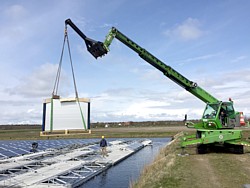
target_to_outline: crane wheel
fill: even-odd
[[[208,150],[207,144],[198,144],[197,146],[196,153],[199,154],[206,154]]]
[[[234,153],[237,154],[244,154],[244,146],[242,145],[234,145]]]

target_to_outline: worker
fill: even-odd
[[[30,152],[35,152],[33,153],[37,152],[38,144],[37,142],[33,142],[32,145],[32,150],[31,148]]]
[[[226,118],[227,114],[226,116],[226,110],[222,107],[220,111],[220,117],[222,124],[222,125],[226,126]],[[223,106],[225,106],[224,104]]]
[[[100,142],[101,152],[101,153],[103,157],[108,156],[107,153],[106,146],[107,148],[107,142],[105,138],[104,137],[103,135],[102,138]]]

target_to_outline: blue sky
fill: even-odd
[[[64,21],[69,17],[87,36],[103,42],[112,25],[167,64],[189,79],[195,81],[201,87],[220,100],[226,101],[230,96],[234,101],[236,111],[243,111],[245,115],[250,115],[250,98],[249,93],[250,73],[250,39],[249,35],[250,31],[250,1],[246,0],[207,1],[189,0],[176,1],[166,0],[108,0],[104,1],[92,0],[57,0],[33,1],[29,0],[11,1],[3,0],[1,4],[0,11],[0,50],[1,54],[0,59],[0,103],[0,124],[25,123],[42,123],[42,103],[45,98],[50,98],[52,92],[61,52],[64,32]],[[165,120],[182,120],[185,113],[192,119],[199,119],[203,112],[205,104],[201,101],[171,81],[160,72],[145,62],[135,53],[117,40],[114,40],[110,47],[110,52],[104,57],[97,60],[87,52],[84,42],[72,29],[68,28],[69,37],[79,97],[86,97],[91,99],[91,121],[142,121]],[[61,97],[70,97],[74,96],[73,82],[68,58],[65,54],[63,61],[61,83],[59,87],[59,93]]]

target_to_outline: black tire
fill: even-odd
[[[244,154],[244,146],[243,145],[239,145],[229,144],[225,143],[224,146],[225,151],[228,152],[236,154]]]
[[[237,154],[244,154],[244,146],[242,145],[235,145],[234,148],[234,153]]]
[[[206,144],[198,144],[197,147],[196,153],[199,154],[206,154],[207,153],[207,149],[208,149]]]

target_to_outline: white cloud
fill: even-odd
[[[243,55],[238,57],[237,57],[231,60],[232,63],[236,63],[241,62],[247,59],[247,56]]]
[[[177,60],[177,61],[171,63],[179,63],[181,65],[188,63],[203,60],[201,61],[211,59],[217,57],[221,55],[221,53],[215,53],[213,54],[208,54],[200,56],[195,57],[191,57],[186,59]]]
[[[27,10],[22,6],[16,4],[6,8],[0,15],[2,16],[2,20],[5,24],[5,26],[4,27],[0,27],[0,31],[1,39],[0,45],[3,45],[3,49],[11,43],[15,42],[15,45],[25,37],[23,36],[28,36],[26,32],[24,31],[28,31],[25,28],[26,23],[27,22],[23,23],[23,19],[26,19],[28,14]]]
[[[185,41],[194,40],[199,38],[204,34],[204,30],[203,32],[200,27],[201,25],[200,21],[197,19],[191,18],[189,18],[186,20],[181,24],[177,24],[174,28],[166,30],[165,33],[168,37],[175,38]]]
[[[162,77],[162,75],[163,73],[156,69],[152,69],[153,68],[149,69],[144,69],[143,72],[137,72],[141,74],[141,78],[144,80],[152,80],[152,79],[156,80],[160,80]]]
[[[42,65],[29,74],[23,77],[19,78],[17,77],[19,80],[16,85],[10,84],[9,88],[1,88],[2,92],[0,94],[1,101],[0,112],[0,118],[1,116],[0,124],[16,124],[28,123],[32,124],[37,123],[41,124],[42,112],[42,105],[43,99],[51,97],[53,87],[58,66],[58,65],[47,63]],[[63,69],[61,75],[61,80],[59,88],[67,88],[68,79],[65,75]]]
[[[180,91],[177,89],[170,92],[166,92],[147,90],[140,90],[133,88],[123,89],[122,88],[115,90],[111,90],[91,99],[91,113],[92,121],[133,121],[152,120],[150,121],[159,120],[183,120],[185,114],[189,114],[192,119],[198,119],[201,115],[203,111],[204,105],[198,101],[190,94],[186,91]],[[190,109],[190,105],[192,108]]]
[[[13,97],[9,96],[7,98],[2,95],[1,96],[2,100],[0,102],[1,103],[0,110],[0,118],[1,116],[0,124],[20,124],[24,123],[37,124],[41,124],[42,118],[42,99],[25,99],[18,96]]]
[[[32,73],[29,75],[22,78],[20,78],[19,84],[11,88],[8,88],[4,90],[11,95],[20,95],[24,97],[31,98],[47,97],[51,96],[53,90],[53,86],[55,81],[55,76],[57,72],[58,65],[51,64],[47,63],[42,65]],[[66,79],[63,73],[61,73],[61,78],[60,83],[65,84]]]
[[[4,15],[7,17],[11,20],[19,20],[26,16],[27,15],[27,11],[22,5],[16,4],[15,5],[11,5],[9,8],[8,6],[6,10],[5,8]]]

